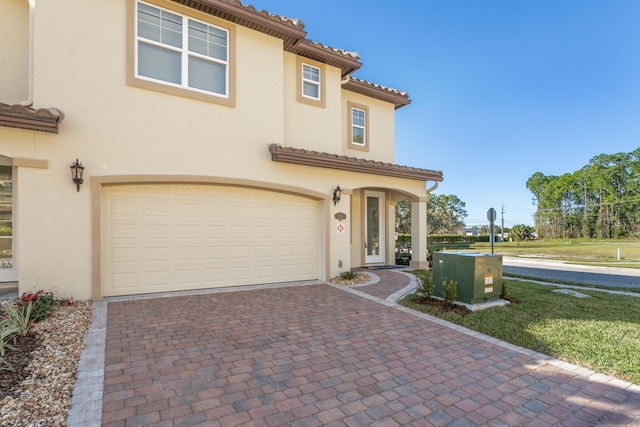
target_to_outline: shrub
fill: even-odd
[[[479,242],[489,242],[490,240],[489,235],[468,236],[464,235],[454,234],[430,234],[428,237],[429,244],[435,243],[440,244],[471,244]]]
[[[30,318],[33,322],[38,322],[47,318],[52,314],[56,306],[56,302],[52,292],[44,292],[42,289],[34,293],[25,292],[21,297],[21,305],[23,306],[29,303],[33,305]]]
[[[20,332],[20,328],[8,317],[2,317],[0,320],[0,372],[7,371],[15,372],[15,369],[3,358],[7,350],[15,351],[16,337]],[[13,311],[17,311],[14,307]],[[10,313],[11,309],[7,312]]]
[[[435,286],[432,282],[432,279],[431,275],[424,275],[417,278],[421,281],[421,285],[416,289],[416,295],[426,298],[429,302],[432,297],[435,290]]]
[[[410,265],[411,258],[411,254],[406,252],[397,252],[395,255],[395,261],[396,265]]]
[[[345,271],[340,274],[340,278],[343,280],[351,280],[355,279],[356,275],[356,273],[349,271]]]
[[[454,301],[456,300],[458,295],[457,288],[457,282],[452,280],[449,282],[443,281],[443,297],[446,304],[450,307],[454,305]]]
[[[5,355],[7,349],[15,352],[15,348],[8,343],[12,340],[15,345],[15,336],[19,331],[18,327],[6,319],[2,319],[0,323],[0,357]]]
[[[14,325],[16,329],[16,333],[21,336],[26,336],[30,327],[31,323],[31,317],[33,306],[33,304],[30,300],[28,303],[21,306],[17,308],[12,306],[8,307],[4,321],[6,323],[10,325]]]
[[[43,320],[50,316],[58,305],[73,305],[73,299],[61,299],[55,298],[53,292],[46,292],[42,290],[39,290],[34,293],[27,292],[23,293],[20,299],[20,308],[30,302],[31,302],[33,306],[31,311],[30,318],[33,322],[38,322]]]

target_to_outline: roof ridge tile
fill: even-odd
[[[350,79],[360,83],[365,84],[374,88],[383,90],[402,96],[408,97],[408,93],[405,91],[403,91],[378,84],[370,82],[366,80],[351,76]]]
[[[297,29],[302,30],[304,29],[305,25],[302,20],[297,18],[293,18],[287,17],[283,15],[274,14],[264,9],[257,9],[254,5],[250,4],[244,4],[239,0],[221,0],[227,3],[240,7],[244,9],[275,21],[279,21],[288,24]]]
[[[348,51],[344,49],[335,48],[324,44],[320,42],[317,42],[311,39],[307,38],[306,40],[308,41],[310,45],[317,47],[330,52],[339,54],[350,59],[357,60],[361,59],[358,53],[353,51]]]

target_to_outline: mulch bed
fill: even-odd
[[[32,352],[41,345],[41,340],[40,336],[31,330],[26,336],[18,338],[16,344],[11,343],[16,349],[16,351],[7,350],[3,359],[11,365],[15,372],[5,370],[0,372],[0,402],[6,396],[18,397],[16,391],[24,379],[26,379],[28,374],[26,369],[29,365],[32,359]]]
[[[454,304],[453,306],[449,305],[443,300],[437,299],[433,299],[429,300],[424,297],[414,297],[413,300],[414,303],[422,305],[428,305],[436,309],[441,312],[452,312],[457,314],[461,316],[465,316],[472,313],[472,311],[461,305]]]

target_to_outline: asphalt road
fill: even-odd
[[[569,264],[557,261],[542,260],[525,258],[503,257],[503,273],[506,277],[510,274],[524,275],[544,279],[553,279],[585,284],[613,287],[640,289],[640,269],[633,269],[606,267],[585,266]]]

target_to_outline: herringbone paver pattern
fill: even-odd
[[[640,390],[620,381],[601,383],[588,379],[588,370],[574,370],[537,360],[533,357],[457,331],[412,314],[324,284],[141,300],[109,302],[108,311],[103,413],[103,426],[230,426],[241,425],[268,426],[359,426],[440,425],[463,426],[563,425],[567,426],[626,425],[640,422]]]
[[[375,284],[366,286],[359,286],[354,289],[360,291],[384,300],[384,299],[407,286],[410,282],[410,278],[400,272],[387,269],[374,270],[362,269],[357,269],[354,271],[359,271],[372,273],[379,277],[380,280]]]

